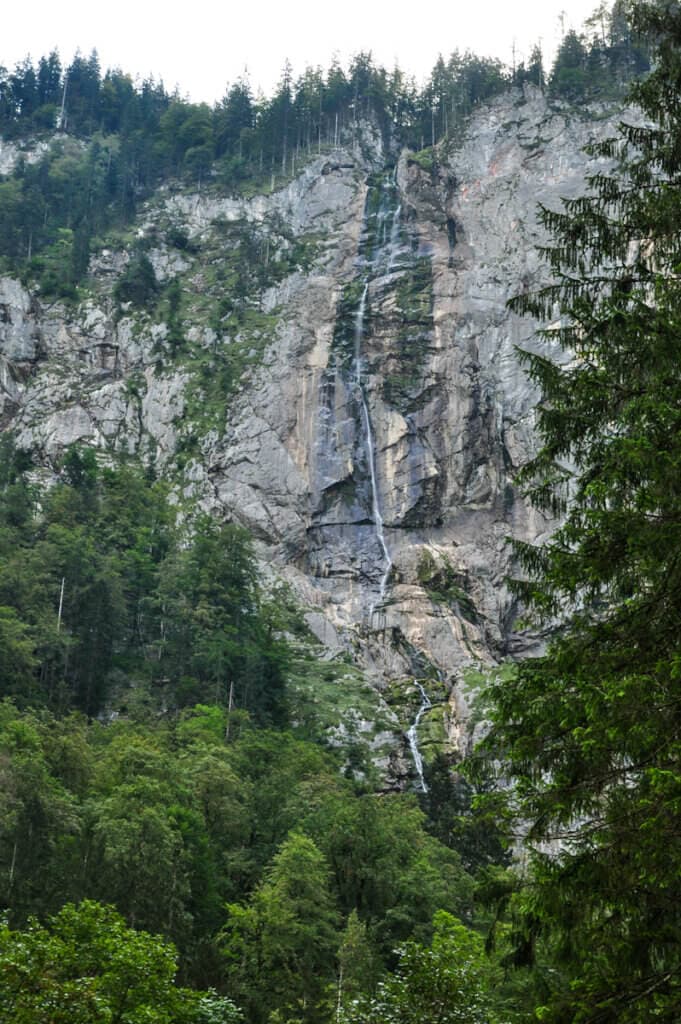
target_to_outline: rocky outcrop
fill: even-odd
[[[355,662],[388,700],[396,680],[428,679],[439,697],[426,717],[440,722],[443,743],[464,744],[470,696],[465,680],[468,668],[532,650],[533,638],[513,631],[515,608],[504,581],[511,567],[507,536],[536,541],[552,528],[516,491],[513,477],[534,451],[534,392],[518,362],[516,348],[538,347],[534,324],[507,311],[506,301],[518,291],[537,287],[544,273],[534,247],[543,240],[535,212],[538,201],[550,206],[583,190],[587,165],[582,146],[612,132],[614,119],[551,108],[539,91],[506,95],[474,116],[463,140],[424,154],[402,153],[392,173],[379,174],[384,158],[377,136],[361,147],[313,155],[287,187],[249,199],[222,197],[217,191],[160,193],[149,203],[139,223],[159,282],[181,281],[186,352],[173,355],[164,318],[116,308],[111,289],[129,257],[111,245],[92,260],[89,299],[74,309],[44,302],[7,278],[0,281],[0,342],[4,421],[48,462],[66,445],[78,439],[107,450],[135,451],[175,473],[179,493],[198,497],[208,510],[237,519],[254,533],[263,561],[292,586],[320,642]],[[236,273],[246,242],[260,266],[243,314],[236,316],[220,304]],[[233,353],[241,360],[241,380],[219,401],[199,373],[204,361]],[[168,227],[180,228],[187,245],[174,249]],[[386,553],[377,536],[376,501],[383,522]],[[176,470],[177,448],[190,452]],[[391,712],[396,744],[402,727]]]
[[[6,140],[0,139],[0,175],[10,174],[18,162],[22,159],[29,164],[37,163],[49,148],[49,143],[43,140],[30,140],[20,144]],[[60,138],[66,139],[65,135]]]
[[[0,421],[5,425],[10,422],[17,411],[23,389],[22,385],[29,377],[42,352],[39,309],[26,290],[17,281],[3,276],[0,281]]]

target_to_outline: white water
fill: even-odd
[[[422,718],[425,712],[430,709],[432,705],[421,683],[414,679],[415,686],[419,689],[421,696],[421,704],[414,720],[407,733],[407,737],[419,782],[421,792],[428,793],[428,788],[424,777],[423,766],[423,760],[418,745],[418,740],[417,731]]]
[[[371,195],[366,207],[361,242],[356,264],[362,288],[361,298],[354,316],[354,381],[360,409],[360,429],[367,456],[371,494],[371,518],[381,557],[382,569],[376,599],[369,605],[369,623],[378,607],[384,604],[393,563],[386,538],[377,477],[377,461],[375,441],[363,373],[363,351],[366,338],[366,315],[368,295],[370,286],[373,294],[380,296],[384,289],[391,287],[390,279],[399,271],[398,261],[406,249],[401,241],[401,206],[398,201],[397,175],[395,170],[390,176],[384,178],[377,204],[375,193]]]
[[[362,382],[362,373],[361,352],[368,286],[368,280],[364,286],[355,319],[355,380],[359,397],[365,434],[367,456],[369,468],[372,500],[372,512],[376,536],[383,554],[384,562],[384,571],[380,580],[378,601],[370,605],[370,617],[372,616],[376,606],[382,604],[385,598],[388,580],[392,566],[392,561],[386,542],[382,515],[380,506],[376,474],[374,442],[369,412]]]

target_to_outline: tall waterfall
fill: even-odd
[[[432,707],[431,701],[428,697],[422,684],[415,680],[413,681],[420,692],[421,698],[421,703],[413,723],[407,732],[407,736],[421,792],[428,793],[428,788],[424,777],[423,764],[423,759],[418,744],[418,728],[424,713]]]
[[[357,616],[367,625],[379,628],[376,617],[388,598],[393,563],[390,538],[397,501],[386,489],[388,462],[385,426],[394,406],[389,382],[407,376],[401,363],[411,360],[408,332],[404,328],[401,303],[412,302],[417,245],[403,222],[395,171],[370,178],[352,278],[343,284],[338,300],[328,364],[320,379],[318,431],[314,443],[315,502],[310,530],[311,561],[319,578],[343,577],[360,583],[351,590]]]
[[[371,494],[371,513],[376,536],[383,561],[383,571],[380,579],[378,597],[369,607],[369,620],[385,600],[392,565],[392,561],[386,538],[377,477],[375,442],[363,376],[363,344],[365,337],[366,310],[370,284],[374,283],[380,288],[379,279],[394,273],[401,250],[400,233],[400,221],[401,205],[396,202],[397,194],[396,174],[392,174],[383,178],[378,206],[374,213],[365,213],[364,227],[358,260],[363,287],[354,322],[354,375],[361,413],[361,424],[369,471]]]
[[[376,606],[382,604],[385,598],[388,580],[392,566],[392,561],[386,541],[377,485],[374,440],[369,411],[362,381],[362,360],[361,353],[367,295],[369,285],[367,280],[364,286],[355,321],[355,379],[361,410],[361,416],[368,462],[371,488],[373,520],[376,534],[384,559],[384,570],[380,580],[378,601],[373,603],[370,608],[370,617],[372,616]]]

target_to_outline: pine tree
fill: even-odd
[[[518,297],[513,308],[553,322],[542,334],[562,345],[570,360],[525,353],[530,375],[543,392],[537,416],[542,449],[523,475],[530,497],[539,506],[563,514],[562,525],[544,546],[515,545],[524,578],[515,589],[546,620],[563,621],[545,656],[521,665],[515,682],[492,686],[494,726],[487,741],[488,755],[505,758],[505,774],[514,780],[507,801],[512,819],[526,835],[530,864],[520,902],[518,961],[530,959],[537,947],[553,958],[552,987],[540,1019],[553,1022],[669,1022],[681,1020],[681,444],[681,11],[678,2],[638,3],[632,12],[635,26],[657,44],[655,71],[631,91],[647,119],[642,124],[621,126],[618,138],[592,147],[592,153],[615,161],[615,170],[592,175],[588,196],[566,202],[561,212],[540,212],[553,241],[544,250],[554,281],[535,295]]]
[[[587,58],[588,52],[583,39],[572,28],[565,36],[560,47],[552,70],[550,86],[552,93],[574,101],[583,99],[588,90],[589,81],[587,73]]]
[[[301,1024],[315,1024],[324,1019],[324,999],[333,976],[334,954],[338,947],[337,914],[329,884],[330,876],[326,860],[313,841],[301,834],[293,832],[284,842],[267,870],[264,879],[246,906],[228,904],[229,918],[225,928],[223,949],[228,966],[228,976],[232,989],[241,999],[252,1021],[276,1020],[297,1021]]]

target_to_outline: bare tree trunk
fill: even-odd
[[[60,632],[62,618],[63,604],[65,584],[65,577],[62,577],[60,593],[58,612],[57,628],[57,632]]]
[[[228,705],[228,712],[225,735],[225,739],[229,741],[230,733],[231,715],[233,707],[233,692],[234,684],[232,679],[230,683]]]
[[[13,848],[12,856],[9,874],[9,890],[11,891],[13,884],[16,863],[17,853],[17,840],[14,841]]]
[[[341,964],[339,968],[338,984],[337,989],[336,1021],[338,1022],[341,1016],[343,985],[343,965]]]

